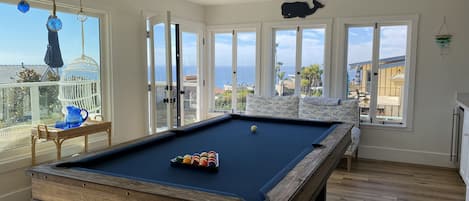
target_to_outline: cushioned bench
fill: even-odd
[[[347,170],[350,171],[352,159],[353,157],[358,158],[358,146],[360,138],[359,121],[359,115],[358,100],[342,100],[325,98],[311,97],[300,98],[295,96],[277,97],[266,97],[251,95],[247,96],[246,114],[250,115],[265,116],[288,118],[297,118],[324,121],[337,121],[355,124],[352,130],[352,143],[349,147],[344,156],[347,158]]]

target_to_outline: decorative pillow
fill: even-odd
[[[354,124],[356,126],[354,127],[359,127],[359,113],[358,100],[353,99],[351,100],[345,100],[341,101],[341,108],[339,109],[337,113],[337,117],[338,121],[340,121]]]
[[[358,102],[357,100],[345,100],[341,101],[339,105],[334,106],[328,105],[321,105],[313,104],[308,101],[309,97],[306,97],[300,100],[299,109],[299,118],[323,121],[338,121],[342,122],[351,123],[357,126],[359,125]]]
[[[271,97],[267,97],[252,95],[248,95],[247,97],[246,114],[249,115],[266,116],[288,118],[298,118],[298,110],[299,98],[295,96],[287,96],[283,97],[279,96]]]

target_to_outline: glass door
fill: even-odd
[[[200,79],[199,73],[200,61],[199,57],[200,43],[200,33],[186,29],[183,25],[181,25],[180,40],[181,38],[180,49],[180,80],[179,84],[180,96],[180,124],[183,125],[191,124],[200,120]]]
[[[170,16],[169,13],[164,17],[154,17],[149,20],[148,34],[149,54],[149,67],[148,71],[149,93],[149,130],[150,134],[164,131],[176,126],[176,114],[175,110],[176,98],[175,67],[172,65],[175,64],[175,48],[176,44],[175,37],[175,25],[170,25]]]
[[[169,14],[165,17],[153,17],[149,19],[147,28],[148,32],[148,63],[149,103],[148,126],[150,134],[167,130],[176,127],[196,122],[200,120],[200,93],[201,83],[199,66],[201,66],[200,53],[202,45],[202,28],[194,28],[186,25],[186,23],[171,23]]]

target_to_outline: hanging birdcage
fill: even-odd
[[[73,105],[86,110],[91,114],[99,114],[101,111],[101,96],[100,75],[99,64],[92,58],[85,55],[84,48],[85,43],[84,34],[84,23],[87,19],[86,15],[84,14],[81,0],[80,3],[80,11],[78,14],[77,19],[81,22],[82,40],[82,56],[74,60],[64,68],[59,80],[59,99],[62,104],[62,111],[65,115],[65,110],[66,106]]]
[[[90,113],[100,113],[101,109],[101,94],[99,78],[100,78],[99,66],[95,60],[90,57],[83,55],[83,56],[74,60],[63,69],[59,84],[59,100],[61,101],[63,108],[69,105],[73,105],[86,110]]]

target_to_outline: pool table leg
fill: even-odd
[[[324,185],[321,190],[321,191],[317,197],[316,197],[315,201],[326,201],[327,189],[326,185]]]

